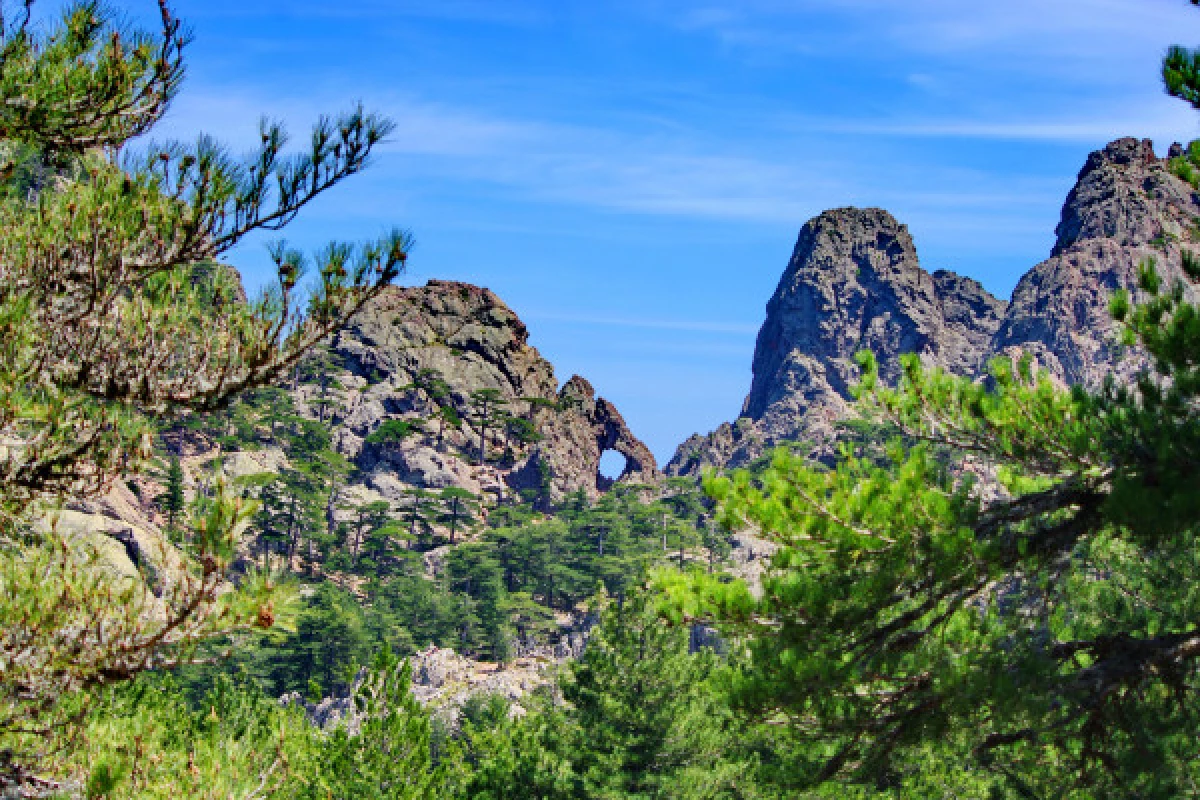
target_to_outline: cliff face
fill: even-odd
[[[1166,161],[1156,157],[1150,142],[1122,138],[1090,156],[1064,206],[1051,257],[1028,272],[1017,285],[1007,314],[991,346],[995,353],[1018,347],[1034,354],[1040,365],[1065,382],[1097,385],[1110,371],[1127,380],[1143,363],[1136,353],[1124,359],[1115,345],[1115,325],[1108,312],[1108,298],[1119,288],[1134,289],[1139,264],[1152,257],[1168,287],[1182,277],[1181,250],[1200,247],[1200,195],[1188,184],[1170,173]]]
[[[671,474],[694,474],[706,466],[741,466],[783,440],[827,444],[837,421],[851,412],[849,390],[859,374],[852,358],[862,348],[877,354],[884,379],[895,380],[898,354],[918,353],[924,362],[960,375],[977,376],[993,355],[1023,350],[1033,354],[1039,365],[1064,382],[1096,383],[1111,371],[1128,378],[1141,364],[1136,354],[1124,359],[1115,344],[1115,327],[1106,309],[1113,290],[1135,287],[1138,264],[1153,256],[1169,285],[1180,273],[1181,248],[1200,238],[1200,198],[1191,186],[1170,173],[1166,160],[1157,159],[1149,143],[1125,138],[1090,156],[1064,206],[1051,258],[1030,270],[1020,281],[1009,303],[993,297],[973,280],[943,270],[931,275],[920,267],[908,230],[883,210],[846,208],[826,212],[804,225],[788,266],[769,304],[754,356],[752,385],[738,420],[706,435],[693,436],[680,447],[665,471]]]
[[[753,381],[739,420],[708,435],[692,437],[681,446],[666,471],[675,474],[692,474],[704,466],[742,465],[781,441],[804,441],[820,444],[828,439],[837,421],[851,413],[850,389],[859,375],[854,355],[865,348],[877,353],[884,378],[893,381],[898,375],[897,355],[917,352],[925,363],[960,373],[971,372],[981,360],[999,326],[1006,304],[987,293],[976,281],[947,272],[929,273],[921,267],[908,229],[882,209],[844,208],[825,212],[803,226],[787,269],[767,306],[767,318],[759,333],[752,367]]]
[[[598,471],[601,454],[610,449],[627,457],[622,481],[653,481],[659,473],[652,453],[632,432],[612,404],[597,396],[588,381],[575,375],[560,389],[552,366],[529,344],[527,328],[491,290],[456,282],[431,281],[424,287],[390,289],[356,316],[332,341],[327,375],[341,387],[330,395],[319,380],[299,385],[294,393],[313,416],[327,420],[339,450],[358,465],[368,487],[392,499],[406,486],[441,488],[456,486],[498,498],[520,490],[540,491],[553,501],[580,489],[593,498],[607,486]],[[422,424],[426,431],[397,442],[371,443],[368,438],[388,420],[410,420]],[[479,465],[481,409],[472,394],[491,389],[493,418],[487,431],[487,460]],[[413,386],[431,369],[444,381],[449,394],[441,400]],[[502,414],[524,420],[537,440],[524,442],[506,432]],[[461,427],[439,424],[438,412],[450,407],[462,421]]]

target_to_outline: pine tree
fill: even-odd
[[[165,477],[166,481],[165,491],[160,498],[161,509],[167,514],[169,530],[175,531],[179,515],[183,512],[186,502],[184,492],[184,475],[180,459],[176,456],[171,456]]]
[[[447,427],[459,431],[462,427],[462,420],[459,414],[452,404],[448,404],[440,407],[437,414],[438,422],[438,429],[435,447],[439,452],[443,452],[444,438]]]
[[[482,467],[487,461],[487,433],[495,425],[498,412],[507,402],[497,389],[489,388],[474,390],[470,396],[471,407],[477,424],[480,438],[477,464]]]
[[[348,545],[352,559],[352,563],[355,567],[362,552],[364,543],[370,539],[376,531],[384,527],[389,521],[391,514],[391,504],[386,500],[378,500],[354,506],[355,520],[352,525],[350,538]]]
[[[362,716],[361,726],[353,733],[342,724],[308,753],[312,761],[307,771],[312,777],[294,788],[289,796],[299,800],[422,800],[440,796],[445,777],[445,765],[434,765],[432,759],[430,719],[410,691],[411,669],[386,648],[375,657],[371,672],[354,693],[354,704]]]
[[[431,544],[434,524],[436,518],[431,507],[438,496],[427,490],[416,487],[404,490],[409,499],[407,508],[402,512],[407,531],[407,539],[423,550],[428,548]]]
[[[623,605],[608,604],[582,658],[571,665],[561,685],[564,705],[537,708],[528,718],[486,736],[468,730],[477,766],[469,777],[464,795],[476,798],[679,798],[683,799],[755,797],[752,759],[742,750],[738,727],[714,686],[719,667],[712,652],[689,653],[687,630],[664,625],[641,594],[629,597]]]
[[[883,386],[873,357],[864,353],[859,409],[891,424],[903,434],[881,448],[849,445],[831,470],[781,448],[760,475],[742,471],[705,480],[728,526],[751,522],[784,547],[758,601],[740,587],[704,577],[662,577],[678,594],[685,615],[708,607],[750,636],[753,665],[737,688],[747,708],[800,720],[811,750],[797,770],[811,784],[846,779],[915,792],[934,761],[940,774],[1005,790],[1059,796],[1077,789],[1102,795],[1176,796],[1196,779],[1195,715],[1200,712],[1200,641],[1192,576],[1199,566],[1200,474],[1200,306],[1186,302],[1182,284],[1167,288],[1151,262],[1142,266],[1138,305],[1123,291],[1113,297],[1113,313],[1150,355],[1151,365],[1133,386],[1064,389],[1032,371],[1030,359],[993,361],[989,385],[923,368],[917,356],[905,356],[899,387]],[[1000,497],[990,501],[975,477],[944,458],[957,451],[995,464]]]
[[[187,36],[164,0],[157,33],[133,30],[99,2],[72,2],[56,24],[44,26],[32,16],[33,1],[0,18],[0,139],[29,169],[11,159],[0,168],[0,431],[6,445],[0,468],[0,683],[0,749],[9,752],[0,781],[15,780],[45,750],[40,731],[61,730],[63,694],[128,678],[143,670],[188,660],[197,644],[212,636],[272,625],[282,600],[265,580],[247,579],[236,593],[222,590],[237,530],[248,522],[253,508],[216,486],[191,537],[195,569],[159,587],[161,595],[115,583],[53,525],[36,531],[30,523],[65,496],[98,496],[121,474],[143,467],[152,452],[149,416],[223,408],[241,391],[275,380],[393,279],[407,259],[408,237],[399,231],[366,246],[330,245],[310,259],[280,244],[271,250],[279,281],[257,302],[243,302],[231,272],[214,262],[254,231],[281,229],[313,198],[362,169],[391,124],[359,109],[318,123],[305,153],[285,156],[286,137],[279,125],[263,124],[260,150],[246,161],[237,161],[208,137],[193,145],[139,146],[129,142],[153,129],[181,87]],[[306,298],[295,289],[306,265],[315,273],[314,289]]]
[[[449,543],[454,545],[457,531],[468,528],[477,522],[477,515],[479,508],[479,497],[470,491],[457,487],[449,487],[442,490],[439,496],[442,510],[438,518],[439,523],[447,526],[449,531]]]

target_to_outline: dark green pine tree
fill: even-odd
[[[753,796],[750,760],[740,753],[738,727],[729,708],[723,705],[715,681],[720,665],[711,650],[690,653],[687,627],[671,627],[658,618],[644,593],[634,593],[621,604],[611,603],[602,612],[603,620],[561,687],[569,726],[563,756],[570,761],[574,780],[570,798],[708,798]]]
[[[417,371],[410,383],[400,387],[400,391],[413,393],[419,403],[422,397],[430,404],[436,408],[442,407],[450,401],[451,395],[451,389],[439,370],[432,368],[422,368]]]
[[[298,617],[295,631],[287,636],[279,647],[268,651],[266,671],[272,683],[272,691],[276,694],[292,691],[308,692],[310,682],[315,682],[326,695],[343,690],[349,686],[358,667],[367,663],[370,647],[362,608],[354,597],[328,582],[321,582]]]
[[[417,487],[405,489],[404,493],[408,498],[406,506],[403,511],[403,521],[407,531],[406,536],[408,543],[420,550],[427,550],[432,546],[434,527],[437,518],[435,507],[438,496],[428,490]]]
[[[467,604],[477,625],[463,640],[463,646],[481,655],[502,663],[511,659],[513,648],[513,631],[508,620],[508,598],[503,579],[503,570],[495,556],[494,549],[486,544],[471,543],[459,546],[447,554],[445,572],[448,587],[468,600]]]
[[[258,509],[253,518],[252,526],[259,553],[260,565],[263,570],[269,571],[272,565],[272,553],[283,553],[288,537],[288,520],[282,484],[277,475],[267,473],[256,477]]]
[[[317,384],[317,400],[316,405],[319,422],[325,422],[331,402],[332,392],[342,390],[343,386],[337,378],[335,372],[341,365],[338,358],[328,346],[313,349],[297,369],[301,380]]]
[[[412,695],[410,666],[395,657],[389,648],[384,648],[375,658],[369,675],[354,697],[355,706],[364,714],[361,726],[353,735],[343,726],[336,727],[310,754],[311,762],[304,771],[313,777],[289,789],[288,796],[301,800],[425,800],[443,796],[446,766],[433,763],[430,717]]]
[[[436,415],[438,423],[438,429],[435,444],[435,448],[440,452],[444,452],[444,440],[446,429],[461,430],[463,424],[461,416],[452,404],[447,404],[440,407]]]
[[[478,522],[479,504],[479,497],[468,490],[457,487],[446,487],[438,496],[441,508],[437,518],[438,523],[448,528],[449,543],[454,544],[456,540],[456,534],[470,529]]]
[[[166,484],[164,492],[160,495],[159,500],[160,507],[167,516],[169,531],[174,532],[178,530],[177,524],[186,504],[184,489],[184,473],[179,457],[174,455],[170,458],[165,476]]]
[[[371,538],[376,531],[384,527],[390,520],[392,509],[391,504],[386,500],[378,500],[360,504],[350,507],[355,517],[349,524],[345,545],[349,553],[351,568],[357,568],[364,546]]]
[[[364,439],[369,444],[384,446],[398,446],[410,437],[425,433],[425,422],[418,418],[393,418],[386,420]]]
[[[477,457],[477,464],[481,466],[486,463],[488,448],[488,431],[493,429],[497,424],[498,413],[503,409],[507,402],[499,390],[492,388],[484,388],[473,391],[470,396],[470,402],[472,413],[478,430],[479,440],[479,449]]]

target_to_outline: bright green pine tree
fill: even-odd
[[[342,725],[323,738],[319,747],[308,749],[309,762],[299,769],[308,779],[296,783],[286,796],[298,800],[432,800],[442,794],[447,764],[435,765],[432,760],[430,719],[410,691],[410,668],[385,648],[375,658],[372,671],[354,694],[354,706],[364,716],[359,730],[352,732]]]
[[[385,649],[375,658],[353,698],[357,724],[335,723],[325,731],[313,725],[296,706],[285,707],[246,682],[220,675],[194,706],[189,705],[181,688],[169,678],[144,679],[103,692],[72,748],[57,754],[66,772],[79,777],[82,796],[115,800],[178,800],[182,798],[267,798],[274,800],[326,800],[330,798],[429,799],[451,796],[445,777],[455,758],[453,748],[446,748],[440,765],[432,762],[430,718],[411,696],[409,672]]]
[[[1200,775],[1200,626],[1200,597],[1194,579],[1200,560],[1200,306],[1184,299],[1200,280],[1200,257],[1185,246],[1164,256],[1178,262],[1182,279],[1168,285],[1152,261],[1141,264],[1136,295],[1121,290],[1112,298],[1112,312],[1125,326],[1124,344],[1144,347],[1150,362],[1132,386],[1063,389],[1031,370],[1029,360],[992,362],[990,386],[924,369],[915,356],[905,357],[899,387],[881,386],[874,360],[864,354],[860,409],[898,434],[885,448],[851,440],[833,470],[811,465],[791,451],[779,450],[760,474],[738,473],[705,481],[729,525],[750,521],[783,545],[760,600],[712,580],[662,576],[683,615],[714,614],[748,637],[753,662],[735,688],[743,707],[791,723],[803,743],[791,776],[831,797],[875,788],[890,796],[1175,797],[1193,794]],[[1200,108],[1200,56],[1184,48],[1172,48],[1162,65],[1166,91]],[[1003,492],[991,501],[972,473],[955,467],[954,453],[988,463]]]
[[[466,729],[464,746],[472,768],[465,781],[464,797],[487,798],[623,799],[628,798],[759,798],[754,755],[742,745],[747,740],[718,686],[723,668],[711,651],[689,652],[688,628],[667,626],[656,615],[644,594],[637,593],[620,605],[600,599],[603,617],[580,661],[571,664],[560,686],[564,702],[536,705],[527,719],[491,730]]]
[[[687,627],[670,627],[655,615],[644,597],[639,593],[606,608],[601,628],[592,638],[581,660],[573,666],[562,691],[579,734],[573,764],[577,777],[578,796],[601,798],[690,798],[738,796],[735,791],[744,769],[723,759],[731,748],[728,708],[723,710],[711,679],[717,664],[711,651],[689,652]]]
[[[281,229],[312,199],[361,170],[391,125],[360,110],[318,123],[304,152],[286,156],[286,136],[278,125],[263,124],[260,150],[242,162],[205,136],[191,144],[146,145],[133,142],[154,128],[181,87],[188,36],[164,0],[157,32],[134,31],[109,5],[86,0],[65,5],[56,21],[35,17],[35,1],[5,5],[0,32],[0,265],[0,436],[6,443],[0,478],[0,698],[0,782],[18,780],[47,752],[45,732],[67,733],[60,696],[189,659],[197,645],[213,636],[270,625],[282,608],[268,581],[250,576],[239,591],[227,592],[226,574],[237,532],[251,516],[251,507],[216,486],[189,540],[195,557],[186,579],[164,575],[157,594],[96,568],[99,555],[68,544],[51,517],[49,530],[32,525],[62,497],[99,495],[119,476],[147,465],[154,431],[146,417],[221,408],[240,392],[280,377],[396,276],[407,258],[408,237],[399,231],[362,247],[334,244],[310,259],[281,245],[271,250],[279,282],[256,301],[242,302],[232,272],[213,263],[254,231]],[[305,266],[316,274],[311,293],[296,290]]]
[[[1177,796],[1200,778],[1198,732],[1200,660],[1200,598],[1192,577],[1200,566],[1200,307],[1185,301],[1183,285],[1166,287],[1151,262],[1141,268],[1138,306],[1122,291],[1113,300],[1113,314],[1127,323],[1128,339],[1145,347],[1152,364],[1131,388],[1108,384],[1095,391],[1062,388],[1030,369],[1030,360],[995,360],[988,385],[923,368],[916,356],[905,356],[898,388],[881,385],[874,359],[864,353],[859,407],[903,432],[883,449],[847,445],[831,470],[782,448],[758,476],[744,471],[705,481],[729,525],[751,522],[784,547],[758,601],[736,583],[663,575],[684,616],[712,612],[747,635],[754,661],[736,688],[743,707],[795,723],[810,746],[795,766],[800,779],[816,786],[832,781],[862,782],[911,794],[935,773],[949,785],[1040,796]],[[975,476],[942,457],[949,450],[991,462],[1003,492],[990,502]]]

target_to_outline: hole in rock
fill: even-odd
[[[625,469],[627,460],[625,456],[615,451],[609,450],[601,454],[598,470],[598,483],[602,489],[606,489],[619,478]]]

